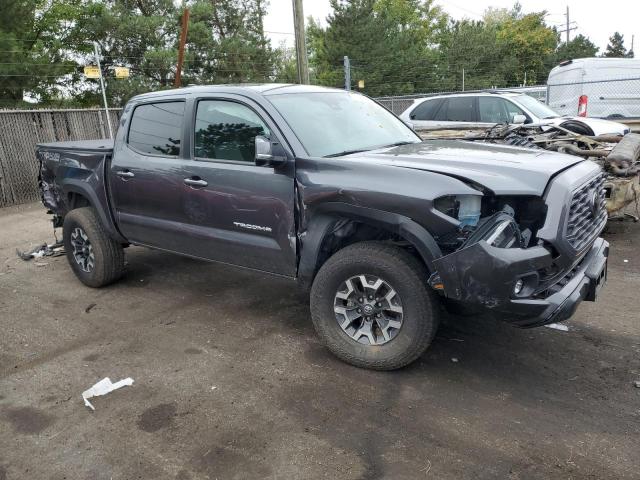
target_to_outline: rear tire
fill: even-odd
[[[378,242],[362,242],[348,246],[334,254],[320,269],[312,285],[310,300],[312,321],[319,336],[331,352],[346,362],[359,367],[380,370],[393,370],[407,365],[417,359],[429,346],[435,334],[439,322],[436,296],[426,284],[428,273],[425,267],[406,251],[398,247]]]
[[[114,240],[107,234],[99,220],[95,211],[91,206],[71,210],[65,217],[63,227],[63,240],[67,258],[72,269],[80,281],[89,287],[98,288],[109,284],[120,278],[124,272],[124,253],[122,245]]]

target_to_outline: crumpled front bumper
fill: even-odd
[[[571,317],[582,300],[595,301],[598,292],[606,280],[606,269],[609,245],[604,239],[598,238],[577,265],[573,267],[563,280],[561,288],[557,287],[547,296],[534,292],[539,272],[553,264],[552,254],[542,246],[525,249],[505,249],[493,247],[482,241],[434,261],[439,284],[447,298],[467,307],[481,307],[484,312],[520,327],[533,327],[566,320]],[[519,296],[514,293],[514,285],[519,278],[525,279],[524,287]]]

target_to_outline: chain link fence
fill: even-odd
[[[554,110],[563,115],[577,115],[581,96],[586,103],[586,112],[589,117],[615,119],[640,118],[640,77],[598,80],[568,83],[551,83],[547,85],[547,103]]]
[[[0,208],[35,201],[40,198],[37,182],[38,174],[38,163],[35,157],[35,145],[41,143],[60,141],[109,138],[105,111],[98,109],[67,109],[63,110],[0,110]],[[117,127],[121,109],[110,109],[109,114],[114,131]]]

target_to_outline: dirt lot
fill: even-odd
[[[617,224],[607,236],[612,245],[608,284],[598,304],[583,304],[565,332],[545,328],[522,330],[470,318],[449,320],[422,359],[405,370],[387,373],[360,370],[337,361],[319,345],[311,326],[306,298],[291,282],[139,248],[127,250],[128,272],[122,282],[100,291],[83,287],[71,273],[64,256],[23,263],[14,252],[52,238],[47,216],[39,205],[0,210],[0,479],[215,479],[273,478],[418,479],[640,479],[640,389],[633,386],[640,377],[640,225]],[[135,384],[94,400],[95,413],[83,405],[80,393],[107,375],[114,381],[131,375]]]

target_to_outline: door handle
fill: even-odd
[[[135,174],[132,172],[128,170],[126,170],[116,171],[116,175],[123,179],[129,179],[135,177]]]
[[[204,180],[198,177],[193,177],[191,178],[185,178],[184,181],[185,184],[191,187],[198,188],[200,188],[208,186],[208,183]]]

